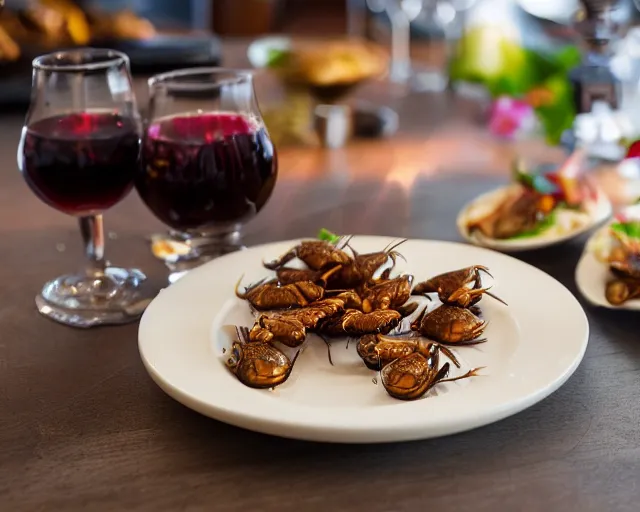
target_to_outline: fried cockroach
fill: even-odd
[[[354,255],[352,263],[343,267],[340,272],[334,275],[328,282],[328,288],[351,289],[361,288],[365,285],[373,281],[374,274],[391,259],[393,268],[398,257],[403,256],[395,249],[407,240],[405,239],[378,252],[365,254],[360,254],[351,248]]]
[[[421,283],[417,284],[412,293],[414,295],[423,295],[427,293],[437,293],[440,300],[445,304],[463,307],[468,307],[477,303],[481,298],[483,294],[487,294],[506,305],[503,300],[488,292],[488,288],[482,287],[481,271],[491,276],[487,267],[480,265],[474,265],[462,269],[441,274]]]
[[[381,369],[381,378],[383,386],[391,397],[402,400],[414,400],[422,397],[430,389],[439,383],[450,382],[476,376],[480,368],[476,368],[459,377],[447,378],[450,366],[447,361],[439,370],[439,351],[441,347],[436,344],[431,344],[426,358],[423,354],[415,352],[395,360]]]
[[[429,355],[433,342],[420,338],[410,339],[391,337],[377,334],[379,335],[366,335],[361,338],[357,345],[357,352],[367,367],[373,370],[379,370],[391,362],[397,359],[411,354],[415,352],[419,353],[426,357]],[[448,348],[441,346],[440,349],[458,368],[460,364],[456,357]]]
[[[396,310],[379,310],[368,313],[364,313],[357,310],[348,310],[342,315],[341,322],[341,326],[344,333],[351,336],[361,336],[367,334],[381,333],[386,334],[398,326],[402,317]]]
[[[285,382],[290,375],[299,354],[299,351],[291,361],[284,353],[268,343],[259,341],[250,343],[233,342],[232,353],[226,363],[231,372],[244,384],[250,387],[259,389],[272,388]]]
[[[385,281],[370,288],[363,294],[362,307],[363,312],[368,313],[377,310],[392,309],[396,309],[404,305],[411,295],[411,285],[414,277],[410,275],[404,275],[399,277]]]
[[[285,285],[281,285],[277,280],[263,281],[257,283],[247,288],[244,293],[238,292],[242,277],[238,282],[235,290],[236,296],[249,302],[257,310],[262,311],[267,310],[297,308],[304,307],[315,301],[322,299],[324,295],[324,287],[311,281],[300,281]],[[320,276],[320,281],[325,282],[326,278],[339,270],[339,267],[334,267]]]
[[[279,315],[270,316],[266,315],[260,315],[249,334],[251,342],[279,342],[290,347],[297,347],[304,343],[306,336],[306,329],[304,325],[301,321],[294,317]]]
[[[326,241],[312,240],[310,241],[304,241],[300,244],[294,247],[282,256],[271,262],[264,263],[265,267],[271,270],[277,270],[296,257],[305,263],[310,270],[323,270],[330,266],[341,265],[348,265],[352,263],[352,258],[345,252],[332,243]]]
[[[462,345],[471,345],[481,343],[486,339],[477,339],[482,333],[486,326],[486,321],[483,321],[467,309],[443,304],[427,314],[427,307],[422,312],[411,325],[411,329],[426,337],[431,338],[442,343]]]

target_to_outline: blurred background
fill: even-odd
[[[420,116],[461,119],[498,141],[532,141],[568,152],[580,144],[599,164],[621,162],[640,133],[638,86],[640,82],[640,35],[634,27],[640,18],[633,0],[185,0],[6,0],[0,19],[0,103],[7,109],[26,109],[29,99],[30,63],[34,56],[57,49],[85,45],[113,47],[130,55],[134,76],[143,78],[162,71],[183,67],[218,65],[262,69],[258,91],[266,122],[277,145],[341,147],[358,138],[385,138],[409,128],[419,132]],[[442,94],[438,113],[420,111],[421,95]]]

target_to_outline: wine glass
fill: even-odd
[[[407,85],[413,92],[441,92],[449,86],[448,68],[454,46],[465,30],[467,12],[476,4],[477,0],[366,0],[367,8],[376,14],[386,13],[389,20],[391,32],[391,51],[390,78],[392,82]],[[414,23],[442,32],[444,47],[444,70],[440,66],[426,65],[416,65],[411,58],[411,28]]]
[[[102,213],[123,199],[132,188],[139,161],[141,124],[132,87],[127,56],[114,50],[85,48],[58,52],[38,57],[33,62],[33,76],[31,102],[22,131],[18,152],[18,165],[27,184],[42,201],[59,211],[78,218],[88,263],[84,273],[64,275],[45,284],[36,301],[39,311],[46,316],[62,323],[77,327],[123,323],[136,320],[149,302],[150,294],[141,287],[145,277],[140,271],[113,267],[104,258],[104,234]]]
[[[155,216],[170,228],[170,239],[180,241],[186,250],[164,261],[174,272],[170,280],[214,257],[243,248],[240,228],[265,206],[275,186],[277,174],[277,159],[275,150],[262,120],[254,91],[251,73],[220,68],[195,68],[175,71],[158,75],[149,80],[150,96],[148,114],[143,140],[141,164],[136,180],[136,187],[141,198]]]

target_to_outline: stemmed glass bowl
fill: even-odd
[[[275,186],[277,174],[277,159],[275,149],[265,128],[255,95],[251,72],[214,68],[195,68],[179,70],[155,76],[148,81],[150,96],[147,121],[143,137],[141,164],[136,180],[136,188],[141,198],[155,216],[170,228],[170,238],[183,243],[188,250],[167,260],[170,268],[176,273],[181,273],[219,255],[242,248],[241,228],[265,206]]]
[[[139,164],[141,123],[133,91],[127,56],[114,50],[85,48],[53,53],[36,58],[33,62],[33,77],[31,101],[18,148],[18,165],[28,186],[44,202],[58,211],[78,218],[87,259],[87,267],[83,273],[64,275],[47,282],[35,300],[41,313],[59,322],[78,327],[130,322],[139,318],[152,295],[141,286],[145,276],[139,270],[118,268],[109,265],[104,256],[104,231],[102,214],[123,199],[132,189]]]

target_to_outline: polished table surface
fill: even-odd
[[[638,511],[640,503],[640,317],[631,313],[607,311],[585,306],[592,330],[584,362],[562,388],[539,404],[509,419],[463,434],[421,442],[366,446],[326,445],[280,439],[246,431],[203,417],[169,398],[148,378],[137,352],[137,324],[78,331],[52,322],[38,315],[32,299],[47,279],[82,265],[80,239],[75,221],[46,207],[28,191],[15,167],[15,151],[22,118],[17,114],[0,118],[0,284],[0,511],[262,510],[363,510]],[[314,235],[321,226],[338,232],[458,240],[454,220],[463,202],[507,179],[508,161],[517,147],[497,143],[471,127],[473,108],[432,95],[401,98],[391,95],[388,102],[401,112],[401,132],[390,141],[361,141],[341,150],[281,149],[280,175],[275,194],[261,215],[245,229],[247,244]],[[166,268],[151,256],[146,236],[163,229],[133,194],[106,215],[108,258],[117,264],[141,267],[159,285],[166,281]],[[517,256],[551,274],[577,295],[573,274],[584,238],[559,247]]]

